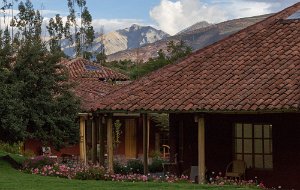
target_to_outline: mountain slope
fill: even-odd
[[[193,26],[188,28],[184,30],[178,34],[144,46],[137,49],[127,50],[115,53],[108,56],[108,61],[121,60],[126,60],[124,59],[135,61],[137,60],[142,61],[147,61],[149,58],[157,56],[157,51],[161,49],[166,52],[167,48],[166,43],[171,40],[176,41],[184,40],[186,44],[190,46],[195,50],[202,48],[220,40],[249,26],[261,21],[270,16],[270,14],[264,15],[252,17],[236,19],[212,25],[202,28],[197,26],[197,24],[194,25],[194,31]]]
[[[201,21],[201,22],[196,23],[189,27],[188,27],[185,29],[177,33],[177,35],[182,34],[196,30],[207,27],[211,25],[213,25],[205,21]]]
[[[98,33],[95,34],[95,38],[94,42],[91,47],[88,51],[100,52],[103,46],[101,42],[103,42],[105,49],[106,54],[109,55],[120,51],[134,49],[150,43],[152,43],[170,36],[168,34],[160,30],[158,30],[150,26],[140,26],[135,24],[131,26],[131,27],[107,33],[102,36]],[[66,54],[72,57],[75,55],[73,46],[69,47],[68,44],[63,42],[62,47]]]

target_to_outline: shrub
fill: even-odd
[[[23,163],[23,167],[26,171],[26,169],[38,168],[39,169],[46,165],[54,165],[54,160],[46,156],[39,156],[25,160],[24,165]]]
[[[121,174],[125,175],[123,174],[128,174],[129,172],[129,171],[128,167],[123,165],[119,162],[118,161],[114,161],[114,172],[117,174]]]
[[[163,159],[159,157],[155,157],[152,162],[149,166],[149,170],[151,173],[162,172],[163,172],[163,163],[167,162]]]
[[[35,153],[31,150],[26,150],[23,152],[23,156],[28,157],[30,158],[35,156]]]
[[[89,166],[80,171],[76,172],[75,177],[75,179],[84,180],[100,180],[105,179],[105,177],[106,171],[105,173],[105,168],[97,166]],[[78,169],[79,168],[75,169],[78,170]]]
[[[251,180],[233,179],[222,176],[222,174],[220,171],[218,174],[214,172],[212,172],[210,177],[208,180],[209,184],[216,185],[221,185],[219,186],[228,185],[236,186],[247,187],[256,187],[259,189],[265,189],[265,187],[263,183],[261,182],[259,183],[257,179],[257,177],[255,180]]]
[[[142,161],[138,159],[134,159],[136,160],[129,160],[127,163],[127,167],[129,171],[129,173],[140,174],[144,173],[143,172],[143,167],[144,169]]]
[[[117,181],[136,182],[148,182],[150,181],[154,182],[158,182],[177,183],[190,183],[189,179],[188,181],[188,176],[184,176],[178,177],[174,175],[167,176],[159,176],[153,175],[147,174],[149,175],[135,174],[122,175],[120,174],[113,174],[115,175],[111,175],[110,178],[113,181]]]
[[[16,154],[20,154],[20,148],[22,144],[23,143],[16,143],[12,144],[6,143],[0,141],[0,150],[1,150],[8,153]]]

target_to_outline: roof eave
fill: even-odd
[[[134,111],[126,110],[101,110],[99,109],[95,111],[98,113],[127,113],[125,114],[132,113],[139,113],[143,114],[150,113],[166,113],[170,114],[171,113],[197,113],[216,114],[269,114],[288,113],[300,113],[300,110],[298,109],[284,109],[264,110],[132,110]]]

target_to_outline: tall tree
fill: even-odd
[[[84,54],[88,49],[88,48],[92,43],[95,37],[94,32],[93,26],[91,25],[92,23],[92,17],[86,6],[86,0],[68,0],[69,13],[67,21],[67,25],[69,28],[74,27],[74,40],[72,36],[68,36],[71,42],[71,43],[75,43],[75,52],[77,56],[90,55],[88,54]],[[80,11],[80,21],[79,25],[77,22],[76,13],[76,6]]]
[[[43,19],[38,11],[35,10],[30,0],[24,2],[20,2],[19,7],[19,12],[14,19],[19,30],[17,42],[19,46],[15,46],[16,42],[11,45],[11,39],[8,28],[3,33],[0,29],[0,114],[0,140],[11,142],[31,138],[40,140],[46,143],[50,143],[58,148],[63,146],[65,142],[71,142],[78,139],[78,126],[75,122],[79,108],[79,102],[70,89],[70,85],[67,79],[67,75],[58,63],[62,55],[56,51],[49,51],[45,43],[41,40],[42,26]],[[52,26],[54,29],[52,35],[54,39],[60,39],[63,33],[60,19],[58,16]],[[13,46],[18,49],[13,51]]]
[[[8,27],[4,31],[0,30],[0,140],[8,142],[15,142],[23,139],[26,135],[26,129],[23,124],[24,119],[23,116],[23,112],[24,108],[22,103],[20,100],[20,94],[18,90],[22,87],[22,84],[15,80],[13,76],[13,66],[12,68],[13,59],[12,57],[13,53],[10,42],[11,42],[10,33]]]
[[[62,50],[61,47],[61,42],[63,39],[63,37],[67,37],[65,38],[69,37],[67,36],[70,32],[65,30],[69,30],[69,26],[67,22],[65,25],[65,27],[62,18],[58,13],[55,17],[50,19],[49,22],[48,26],[45,27],[47,28],[50,38],[49,43],[50,51],[53,53],[61,54],[62,57],[65,57],[65,55]]]

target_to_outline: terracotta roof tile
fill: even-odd
[[[80,98],[81,102],[81,108],[86,111],[92,110],[95,109],[96,102],[100,99],[109,94],[110,92],[115,90],[121,87],[121,85],[113,85],[107,82],[101,81],[97,79],[93,78],[76,78],[75,80],[71,80],[74,84],[74,91],[76,95]]]
[[[68,60],[62,60],[61,64],[65,66],[66,66],[67,69],[69,73],[69,77],[72,78],[97,78],[103,80],[111,79],[112,80],[122,81],[129,80],[129,78],[123,74],[122,74],[111,69],[100,65],[87,60],[79,57],[75,59],[67,61]]]
[[[65,59],[60,62],[61,65],[65,66],[64,68],[68,73],[69,77],[69,81],[75,85],[73,89],[76,95],[80,98],[81,102],[81,108],[86,111],[90,110],[95,109],[96,103],[97,102],[112,91],[117,89],[126,84],[125,80],[128,80],[128,77],[122,74],[105,67],[98,65],[87,60],[82,58],[77,58],[73,60],[67,60]],[[119,81],[124,81],[116,85],[106,81],[109,79]]]
[[[187,58],[176,64],[169,65],[140,79],[130,84],[125,87],[115,91],[101,101],[99,98],[99,103],[96,107],[103,111],[166,111],[170,112],[181,111],[197,111],[201,112],[228,111],[257,111],[261,112],[286,111],[299,111],[300,97],[300,19],[288,20],[286,18],[300,9],[300,2],[264,20],[214,44],[195,52]]]

